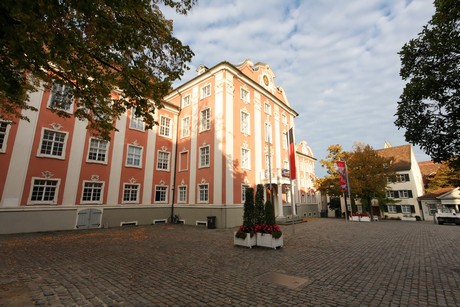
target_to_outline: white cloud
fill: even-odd
[[[174,20],[175,35],[191,47],[195,54],[191,64],[191,69],[178,84],[195,76],[195,69],[201,64],[211,67],[222,61],[227,61],[237,64],[248,58],[255,62],[268,63],[276,75],[275,84],[283,87],[291,105],[300,115],[296,120],[296,141],[306,140],[318,159],[324,159],[328,145],[339,143],[346,149],[351,149],[355,141],[361,141],[381,149],[385,140],[397,146],[405,143],[402,131],[398,131],[393,123],[398,99],[404,84],[399,76],[400,62],[398,52],[404,44],[416,36],[434,13],[433,1],[423,0],[360,0],[338,1],[333,0],[279,1],[275,0],[263,1],[228,0],[224,1],[201,0],[187,16],[177,16],[168,11],[167,16]],[[417,159],[429,159],[417,149]],[[325,172],[317,165],[317,173],[321,177]]]

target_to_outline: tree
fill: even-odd
[[[264,193],[265,189],[263,184],[257,184],[256,188],[255,203],[255,220],[254,224],[264,224],[265,219],[264,198]]]
[[[246,228],[251,229],[254,225],[254,212],[255,208],[254,203],[254,188],[248,187],[245,191],[245,197],[243,219],[243,226],[248,227]]]
[[[359,199],[364,211],[369,212],[372,204],[372,200],[376,199],[381,202],[386,199],[386,189],[388,182],[388,178],[392,178],[395,177],[395,173],[392,167],[391,159],[380,156],[370,145],[360,144],[356,144],[352,153],[347,161],[349,175],[349,179],[351,190],[351,194],[354,199]]]
[[[434,177],[431,178],[428,183],[427,192],[432,192],[437,190],[441,188],[450,187],[460,187],[460,170],[456,170],[451,167],[448,163],[442,163],[441,167],[439,168]]]
[[[338,196],[342,195],[339,182],[339,174],[337,170],[336,163],[338,161],[346,161],[348,154],[347,152],[343,151],[343,147],[338,144],[330,145],[327,150],[329,152],[325,159],[321,159],[320,163],[322,167],[327,169],[327,175],[323,178],[319,178],[315,181],[315,185],[318,190],[323,193],[332,196]]]
[[[267,200],[265,203],[265,223],[263,224],[270,225],[274,225],[276,224],[276,220],[275,215],[274,206],[270,200]]]
[[[434,0],[436,10],[432,18],[424,28],[417,38],[411,40],[403,46],[399,53],[402,66],[400,72],[402,79],[408,81],[398,103],[395,123],[397,127],[406,129],[405,137],[408,142],[419,145],[436,162],[449,161],[453,167],[460,170],[460,140],[459,136],[460,130],[460,2],[456,0]]]
[[[42,1],[20,1],[4,0],[0,4],[0,117],[8,120],[27,119],[22,110],[37,110],[27,103],[29,92],[38,90],[40,86],[65,85],[66,90],[63,98],[75,97],[76,105],[74,117],[88,121],[88,128],[105,138],[115,129],[114,121],[129,108],[134,108],[136,116],[143,117],[147,128],[152,128],[156,124],[153,115],[156,109],[162,107],[164,96],[170,91],[172,82],[180,77],[188,68],[186,64],[192,59],[193,52],[172,35],[173,27],[172,21],[166,19],[160,9],[161,4],[174,8],[179,14],[186,14],[196,0],[143,0],[139,1],[101,0],[59,1],[46,0]],[[55,109],[56,113],[61,116],[69,116],[69,114]],[[111,96],[115,89],[119,95]]]

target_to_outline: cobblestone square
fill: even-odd
[[[151,226],[8,235],[0,235],[0,306],[255,306],[460,306],[460,227],[453,225],[438,225],[426,222],[383,221],[367,223],[348,222],[337,219],[312,219],[300,224],[281,226],[284,233],[284,248],[276,250],[257,247],[250,249],[233,245],[233,229],[207,229],[203,227],[164,224]]]

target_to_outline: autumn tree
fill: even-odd
[[[431,178],[428,183],[427,192],[432,192],[436,190],[441,188],[452,187],[460,187],[460,170],[456,170],[447,163],[442,163],[441,167],[437,171],[434,177]]]
[[[156,109],[162,107],[164,96],[170,91],[172,82],[180,77],[188,69],[187,65],[194,53],[173,36],[173,25],[171,20],[167,20],[160,9],[160,5],[173,8],[180,14],[186,14],[197,0],[147,0],[133,1],[103,0],[55,1],[51,0],[37,1],[21,1],[5,0],[0,3],[0,119],[27,119],[22,111],[36,109],[28,104],[28,93],[39,90],[40,86],[66,86],[61,97],[62,101],[70,97],[77,102],[73,114],[76,118],[87,120],[89,128],[106,138],[114,127],[114,120],[128,109],[134,108],[136,116],[143,117],[147,128],[152,128],[156,124],[153,115]],[[55,109],[59,116],[69,116],[69,114]],[[114,89],[120,94],[116,97],[110,97]]]
[[[460,0],[435,0],[434,4],[437,10],[417,38],[411,40],[403,46],[399,53],[402,63],[400,74],[403,80],[408,81],[398,103],[395,125],[406,130],[405,137],[408,142],[419,145],[436,162],[449,161],[454,168],[460,169],[460,48]]]
[[[326,159],[321,159],[320,161],[321,167],[326,168],[327,175],[323,178],[318,178],[315,182],[316,189],[323,193],[333,196],[340,196],[342,193],[339,182],[339,174],[336,167],[336,161],[345,161],[348,156],[348,153],[344,151],[342,146],[338,144],[334,145],[330,145],[327,150],[328,152]]]

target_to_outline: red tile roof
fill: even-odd
[[[376,151],[379,155],[385,158],[393,158],[393,164],[395,171],[409,171],[411,168],[411,145],[402,145],[400,146],[391,147],[377,150]]]

